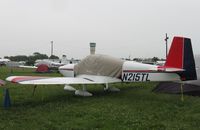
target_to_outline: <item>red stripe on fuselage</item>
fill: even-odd
[[[123,72],[155,72],[152,70],[123,70]]]
[[[13,81],[10,82],[15,83],[16,83],[24,81],[31,80],[44,79],[49,77],[33,77],[29,76],[31,77],[17,77],[11,80]]]

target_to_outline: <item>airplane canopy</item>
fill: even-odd
[[[94,75],[104,76],[117,77],[117,78],[121,76],[122,70],[122,66],[124,62],[123,60],[111,57],[106,55],[94,54],[95,55],[90,55],[88,56],[79,63],[76,65],[75,65],[74,69],[75,75],[79,75],[83,74]]]

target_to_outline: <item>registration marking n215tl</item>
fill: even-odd
[[[150,81],[149,78],[149,73],[137,73],[125,72],[127,73],[123,73],[122,77],[122,81],[127,82],[146,82]]]

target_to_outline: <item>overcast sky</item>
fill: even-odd
[[[171,44],[172,37],[175,35],[188,37],[192,39],[194,54],[200,54],[200,2],[199,0],[0,0],[0,57],[16,55],[30,55],[35,52],[44,53],[50,55],[50,41],[54,40],[54,54],[60,56],[64,54],[69,58],[83,58],[89,54],[89,42],[96,42],[97,44],[96,53],[105,54],[117,57],[151,57],[156,56],[161,58],[165,58],[165,44],[164,40],[166,31],[170,37],[169,41]]]

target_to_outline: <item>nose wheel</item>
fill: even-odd
[[[65,85],[64,90],[71,91],[75,91],[77,90],[73,87],[68,85]]]

